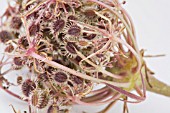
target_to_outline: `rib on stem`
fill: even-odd
[[[170,97],[170,86],[166,84],[161,81],[160,81],[153,76],[151,75],[147,76],[149,77],[149,81],[152,87],[150,87],[148,83],[146,83],[146,88],[148,91],[156,93],[162,95],[169,97]],[[146,80],[144,81],[147,82]]]

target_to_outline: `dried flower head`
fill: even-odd
[[[12,95],[20,99],[24,99],[8,89],[11,86],[20,87],[22,93],[23,93],[25,101],[27,101],[30,107],[30,113],[38,113],[42,112],[41,109],[48,113],[69,113],[70,107],[75,104],[86,105],[99,105],[108,104],[108,106],[99,113],[106,113],[111,106],[119,100],[124,101],[124,112],[127,112],[127,103],[138,103],[144,101],[146,97],[146,89],[155,92],[165,95],[170,93],[166,89],[170,89],[170,87],[157,80],[152,76],[153,72],[148,68],[143,58],[144,54],[144,50],[139,50],[136,41],[136,36],[134,32],[134,27],[129,15],[123,8],[122,6],[125,2],[121,3],[117,0],[35,0],[14,0],[17,2],[12,6],[9,5],[5,13],[0,18],[2,27],[0,30],[0,41],[5,47],[4,54],[0,63],[0,87]],[[17,77],[17,86],[4,77],[8,73],[14,70],[18,72],[24,69],[30,70],[27,74],[23,74]],[[1,69],[7,64],[12,64],[8,70],[1,72]],[[96,90],[92,88],[99,84],[104,84],[105,86]],[[160,88],[158,84],[163,87]],[[136,93],[130,91],[136,91]]]

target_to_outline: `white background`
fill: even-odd
[[[166,56],[165,57],[155,58],[150,58],[146,59],[147,61],[148,66],[156,73],[155,76],[159,79],[169,84],[170,84],[170,0],[128,0],[126,5],[124,6],[131,16],[133,20],[135,25],[138,43],[138,44],[141,49],[143,48],[147,50],[146,54],[166,54]],[[169,98],[151,93],[148,92],[146,101],[143,102],[138,104],[128,104],[129,106],[130,113],[170,113],[170,98]],[[15,99],[2,91],[0,91],[0,113],[13,113],[10,107],[9,108],[9,104],[13,104],[17,109],[21,109],[22,110],[27,109],[26,104],[16,99]],[[92,107],[92,108],[88,106],[83,107],[77,106],[73,110],[77,113],[81,113],[80,110],[81,108],[88,110],[88,113],[94,113],[94,111],[102,109],[101,107]],[[109,113],[122,113],[122,102],[119,102],[119,103],[115,105]],[[5,0],[0,0],[0,14],[2,14],[3,13],[6,6]]]

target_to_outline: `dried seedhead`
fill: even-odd
[[[133,102],[127,98],[133,99],[137,103],[145,100],[146,84],[151,84],[149,79],[154,79],[149,75],[153,74],[146,65],[146,64],[143,58],[144,55],[142,50],[140,51],[137,47],[133,24],[127,13],[123,8],[118,0],[36,0],[14,0],[17,2],[11,6],[9,1],[9,6],[4,14],[0,18],[0,25],[3,25],[0,29],[0,41],[5,46],[4,55],[0,63],[0,86],[6,91],[17,98],[22,99],[22,98],[9,90],[10,86],[20,87],[25,99],[28,103],[30,107],[30,113],[40,113],[42,108],[46,113],[68,113],[70,109],[69,107],[75,104],[88,105],[97,105],[110,104],[100,113],[105,113],[111,105],[118,100],[124,101],[124,111],[127,111],[127,102]],[[30,71],[26,74],[22,74],[17,77],[17,85],[9,82],[4,76],[8,73],[14,70],[19,72],[25,69]],[[7,64],[12,64],[8,70],[1,72],[1,69]],[[104,84],[105,86],[96,90],[92,88],[99,84]],[[146,87],[150,90],[155,90],[158,88],[153,89]],[[131,92],[132,90],[137,92],[138,94]]]

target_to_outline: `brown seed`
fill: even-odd
[[[73,27],[72,25],[70,29],[69,27],[68,33],[69,35],[78,36],[80,35],[81,29],[79,26],[75,25]]]
[[[83,33],[84,38],[83,36],[83,38],[89,40],[91,40],[95,38],[96,36],[96,34],[89,34]]]
[[[26,38],[26,36],[21,37],[18,41],[18,44],[25,48],[29,46],[28,41]]]
[[[33,106],[37,106],[38,102],[38,96],[39,98],[38,91],[37,93],[36,91],[32,93],[31,98],[31,103]]]
[[[13,60],[15,65],[18,66],[22,66],[24,62],[23,61],[20,57],[14,57],[14,59]]]
[[[71,54],[76,54],[76,49],[75,51],[76,46],[75,43],[71,42],[67,42],[66,48],[68,52],[73,53]]]
[[[11,39],[12,39],[12,37],[11,33],[5,30],[2,30],[0,33],[0,41],[3,43],[5,43]]]
[[[35,83],[29,79],[25,80],[25,81],[22,85],[21,87],[22,91],[23,94],[28,97],[29,95],[36,87]]]
[[[63,72],[57,72],[55,75],[54,79],[58,82],[61,83],[66,81],[67,79],[67,75]]]
[[[96,16],[96,15],[94,11],[94,10],[89,9],[87,10],[83,13],[87,16],[85,17],[92,18]]]
[[[35,24],[34,21],[29,28],[29,32],[31,36],[35,36],[37,33],[37,31],[38,33],[40,29],[40,25],[39,24]]]
[[[13,45],[12,44],[8,45],[5,49],[5,52],[11,53],[14,49]]]
[[[49,75],[48,77],[47,73],[42,73],[44,74],[39,74],[38,77],[40,81],[44,81],[45,82],[49,80]]]
[[[49,96],[47,91],[43,91],[39,96],[38,98],[38,102],[36,106],[37,106],[37,108],[41,109],[45,108],[48,104],[49,100],[49,97],[47,96]]]
[[[82,59],[82,58],[78,56],[76,56],[75,60],[78,64]]]
[[[84,45],[85,47],[88,46],[88,42],[86,41],[81,40],[83,41],[79,41],[79,45],[83,47]]]
[[[82,84],[83,82],[82,78],[75,76],[74,75],[73,80],[76,84]]]
[[[19,29],[21,27],[22,23],[21,18],[17,17],[13,17],[11,21],[11,22],[10,26],[15,29]]]
[[[53,24],[53,29],[55,33],[63,29],[65,25],[65,21],[62,19],[58,19],[60,20],[56,20]]]
[[[75,16],[71,15],[68,17],[68,20],[77,20],[77,18]]]

